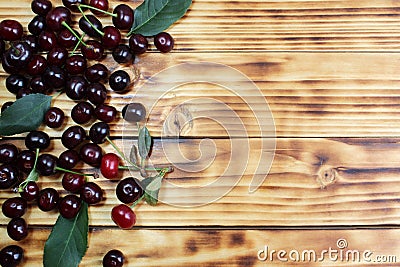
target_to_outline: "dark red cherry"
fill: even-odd
[[[24,42],[29,45],[33,53],[37,53],[39,49],[38,38],[38,36],[32,35],[24,35],[21,39],[22,42]]]
[[[71,117],[73,120],[75,122],[79,124],[84,124],[90,121],[92,118],[94,111],[94,110],[93,106],[89,103],[85,101],[80,101],[82,102],[79,102],[72,108],[71,113]]]
[[[32,201],[36,199],[39,194],[40,189],[36,182],[32,181],[29,181],[23,189],[22,193],[21,191],[20,193],[21,197],[27,201]]]
[[[7,89],[10,93],[17,94],[20,89],[24,88],[28,88],[28,81],[24,75],[16,74],[11,74],[6,78],[5,85]]]
[[[108,70],[106,66],[100,63],[97,63],[87,68],[85,72],[85,76],[88,81],[93,83],[97,82],[104,81],[107,79],[108,75]]]
[[[102,157],[100,169],[101,173],[105,178],[109,179],[113,179],[118,177],[119,169],[118,170],[119,164],[119,158],[116,154],[112,153],[107,153],[102,156]]]
[[[104,31],[103,30],[103,26],[101,22],[95,16],[91,15],[86,15],[86,19],[82,16],[79,20],[79,28],[85,33],[89,36],[93,38],[100,38],[101,36],[100,32]]]
[[[31,88],[33,93],[40,93],[44,94],[48,92],[49,90],[49,89],[45,83],[43,81],[43,77],[41,76],[33,76],[30,82],[30,88]]]
[[[63,87],[66,83],[66,78],[67,76],[63,68],[53,65],[54,66],[49,66],[45,71],[42,76],[44,84],[49,88],[56,89]]]
[[[40,33],[38,37],[38,42],[40,49],[44,50],[45,51],[49,51],[57,45],[57,38],[56,34],[52,31],[48,30],[45,30]]]
[[[137,55],[142,54],[146,52],[148,48],[148,42],[146,38],[143,35],[139,34],[133,34],[129,39],[129,46],[133,53]]]
[[[111,50],[115,48],[120,44],[121,40],[121,34],[119,30],[115,27],[111,26],[107,26],[103,28],[104,35],[102,37],[102,43],[104,47],[104,48],[109,49]]]
[[[115,120],[117,116],[117,110],[112,106],[104,104],[99,104],[95,109],[94,113],[96,117],[96,118],[104,122],[109,123]]]
[[[51,1],[47,0],[33,0],[31,3],[31,8],[34,13],[40,15],[44,16],[45,15],[52,9],[52,5]]]
[[[23,28],[21,24],[18,21],[10,19],[5,19],[0,22],[0,35],[4,40],[9,41],[15,41],[21,39],[21,38],[23,34]]]
[[[125,4],[120,4],[115,7],[113,13],[117,15],[111,18],[115,27],[121,30],[129,30],[132,26],[134,19],[134,12],[132,8]]]
[[[41,175],[44,176],[48,176],[52,175],[56,173],[57,162],[58,158],[53,155],[49,154],[40,154],[37,160],[36,167],[37,172]]]
[[[99,203],[102,201],[103,197],[103,192],[102,190],[96,183],[92,182],[86,182],[80,191],[80,196],[83,201],[90,205],[94,205]]]
[[[93,40],[90,40],[86,42],[86,46],[84,45],[81,46],[81,52],[87,59],[94,60],[99,60],[103,57],[104,51],[104,49],[101,43],[98,42]]]
[[[91,143],[87,143],[82,146],[80,150],[80,156],[83,161],[88,164],[94,167],[99,167],[101,163],[102,154],[102,150],[100,146],[96,144]]]
[[[136,221],[136,216],[132,209],[126,205],[122,204],[121,204],[114,207],[113,208],[111,212],[111,217],[114,222],[122,229],[129,229],[133,227],[135,225]]]
[[[96,144],[100,144],[105,142],[107,137],[110,135],[110,128],[108,124],[104,122],[98,122],[94,124],[93,124],[90,129],[89,132],[89,136],[91,141]]]
[[[27,207],[27,201],[21,197],[14,197],[7,199],[2,205],[2,211],[4,215],[5,216],[9,218],[16,218],[21,217],[26,213]]]
[[[49,12],[46,16],[46,24],[48,28],[56,32],[60,31],[64,28],[63,23],[65,23],[69,25],[71,24],[71,14],[70,10],[65,7],[61,6],[57,6]]]
[[[20,246],[16,245],[9,245],[5,247],[0,251],[0,265],[4,267],[15,267],[19,265],[22,261],[24,256],[24,252],[22,248]]]
[[[0,163],[10,163],[16,161],[18,154],[18,149],[14,144],[8,143],[2,143],[4,144],[0,144]]]
[[[59,108],[55,107],[51,107],[45,114],[44,118],[44,122],[48,127],[53,128],[57,128],[61,127],[64,121],[65,117],[63,110],[62,110]]]
[[[75,217],[78,213],[81,207],[82,202],[81,200],[78,196],[70,194],[64,197],[59,201],[58,208],[61,215],[63,217],[67,219],[71,219]]]
[[[68,128],[63,132],[61,139],[62,143],[66,148],[71,149],[72,149],[76,147],[82,143],[86,138],[86,133],[84,129],[80,126],[75,125]]]
[[[90,0],[89,5],[98,9],[105,11],[107,11],[109,7],[109,3],[108,0]],[[99,16],[104,15],[104,13],[96,10],[91,9],[91,12],[96,15]]]
[[[65,88],[65,92],[68,97],[73,100],[80,100],[86,97],[86,92],[87,82],[84,77],[80,76],[72,76],[67,80]]]
[[[29,22],[28,27],[29,32],[36,36],[38,36],[41,32],[45,30],[46,26],[46,21],[45,17],[37,15]]]
[[[37,203],[40,210],[45,211],[45,212],[50,211],[56,208],[59,201],[59,195],[58,191],[53,188],[43,188],[39,193]]]
[[[129,177],[124,179],[119,182],[116,188],[116,194],[118,199],[122,202],[126,204],[129,204],[134,202],[138,200],[144,194],[144,190],[142,188],[140,184],[140,181],[135,178],[131,177]]]
[[[9,164],[4,164],[0,166],[0,189],[6,189],[10,188],[20,181],[21,177],[21,176],[18,169],[13,165]]]
[[[10,49],[5,52],[5,56],[7,59],[8,63],[19,68],[24,68],[32,58],[33,54],[32,48],[25,42],[17,42],[13,44],[13,45]]]
[[[134,56],[129,47],[130,46],[128,46],[124,44],[120,44],[112,51],[112,55],[114,59],[117,63],[129,63],[133,61],[134,60]]]
[[[69,9],[73,12],[80,12],[78,8],[78,5],[82,4],[87,5],[87,0],[62,0],[63,5]],[[86,9],[81,8],[84,10]]]
[[[72,193],[79,193],[83,187],[85,185],[86,181],[85,177],[81,175],[69,173],[65,173],[62,179],[62,185],[64,189]]]
[[[157,34],[154,38],[154,43],[156,47],[160,52],[165,53],[169,52],[173,49],[174,45],[174,40],[171,35],[165,32],[164,32]]]
[[[28,226],[26,222],[23,218],[14,218],[8,223],[7,228],[7,232],[10,238],[16,241],[20,241],[26,238],[28,234]]]
[[[61,167],[62,168],[70,170],[72,169],[79,163],[80,159],[79,153],[77,151],[70,149],[61,153],[58,158],[57,166]]]
[[[67,71],[70,75],[74,75],[83,74],[87,67],[87,61],[83,56],[79,55],[75,55],[68,57],[66,61],[65,67]]]
[[[25,138],[25,146],[29,149],[34,151],[37,149],[45,149],[49,147],[50,143],[50,139],[49,135],[45,132],[43,131],[39,131],[35,130],[28,133],[28,134]]]
[[[122,252],[114,249],[109,251],[104,256],[102,261],[103,267],[122,267],[124,262],[124,256]]]
[[[131,83],[131,80],[129,75],[126,71],[122,70],[117,70],[110,75],[109,80],[109,84],[111,89],[116,92],[121,93],[125,92],[128,88]]]
[[[92,83],[87,86],[86,94],[87,98],[91,103],[95,105],[99,105],[104,103],[107,97],[107,90],[103,84],[102,83],[94,82],[96,83]]]
[[[50,65],[55,65],[61,67],[64,65],[68,56],[68,52],[66,48],[65,47],[57,46],[53,48],[47,53],[47,60]]]
[[[19,170],[25,173],[29,173],[33,168],[35,160],[36,155],[34,151],[28,150],[22,150],[18,155],[16,165]]]
[[[43,74],[47,67],[47,60],[41,55],[35,54],[37,55],[33,55],[27,66],[27,73],[32,76],[35,76]]]
[[[60,31],[57,36],[57,41],[58,45],[62,46],[66,48],[74,48],[78,42],[78,40],[77,38],[69,29],[65,28]],[[79,36],[79,35],[74,29],[73,31],[77,34],[75,35]]]

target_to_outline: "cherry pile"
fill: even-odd
[[[20,194],[6,200],[2,206],[2,214],[10,219],[6,229],[10,238],[16,241],[24,240],[28,234],[28,225],[23,217],[31,203],[35,203],[42,212],[57,210],[65,218],[70,219],[75,217],[79,212],[83,202],[94,206],[103,200],[103,191],[97,183],[88,178],[96,177],[97,173],[85,174],[73,170],[80,161],[98,169],[104,177],[110,179],[120,179],[116,188],[116,196],[123,203],[114,207],[111,212],[111,218],[120,228],[129,229],[136,223],[136,216],[130,205],[143,198],[144,192],[139,180],[133,177],[121,178],[119,172],[122,155],[104,152],[101,146],[104,142],[110,142],[110,124],[118,118],[120,111],[107,103],[109,90],[125,94],[132,86],[133,82],[129,74],[123,70],[117,70],[111,73],[101,61],[110,54],[118,64],[133,64],[136,57],[146,52],[149,46],[148,38],[140,34],[133,34],[127,39],[122,34],[130,30],[134,21],[134,10],[126,4],[118,5],[109,13],[110,6],[108,0],[62,0],[63,6],[54,7],[49,0],[32,0],[30,9],[36,14],[27,26],[29,33],[25,32],[23,27],[17,20],[7,19],[0,22],[0,58],[3,68],[9,75],[5,81],[6,89],[18,99],[30,94],[40,93],[42,94],[63,93],[73,101],[70,117],[75,124],[66,128],[65,120],[67,116],[61,108],[51,107],[44,115],[43,124],[50,128],[62,130],[61,142],[66,149],[58,156],[51,154],[51,138],[45,131],[30,131],[25,138],[25,147],[19,148],[12,143],[0,143],[0,189],[7,190],[12,189]],[[23,249],[14,245],[1,249],[0,254],[0,266],[16,266],[23,258]],[[143,121],[147,112],[141,103],[133,103],[125,106],[121,112],[122,117],[129,122],[136,123]],[[153,37],[155,47],[162,53],[172,51],[175,40],[165,31]],[[41,188],[39,176],[56,176],[61,174],[62,191],[52,188]],[[120,251],[112,250],[104,256],[103,266],[123,266],[123,256]],[[111,16],[111,24],[103,26],[97,16]],[[13,102],[2,103],[1,112],[7,109]],[[79,30],[74,29],[73,17],[80,17],[77,23]],[[83,126],[91,126],[88,132]],[[123,166],[127,168],[138,166]]]

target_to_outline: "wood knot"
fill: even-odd
[[[322,190],[323,189],[325,188],[329,185],[335,182],[336,179],[338,174],[336,168],[328,167],[324,167],[326,168],[321,168],[317,176],[317,181],[320,185]]]

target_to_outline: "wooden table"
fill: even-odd
[[[241,72],[255,83],[264,97],[258,100],[268,102],[276,127],[276,137],[261,134],[259,126],[264,124],[253,119],[263,106],[255,105],[251,107],[242,99],[250,91],[240,90],[237,96],[217,85],[208,83],[179,86],[157,100],[158,86],[137,96],[135,101],[157,101],[147,125],[155,139],[152,160],[157,164],[177,164],[183,162],[170,162],[160,146],[180,144],[181,154],[195,161],[200,155],[201,139],[210,138],[205,149],[215,149],[215,157],[204,170],[193,172],[176,169],[165,181],[186,187],[204,185],[219,177],[231,160],[231,145],[234,138],[243,138],[252,150],[243,160],[248,161],[244,173],[230,173],[225,179],[241,176],[238,184],[218,201],[198,207],[184,208],[161,203],[155,207],[144,204],[136,208],[138,223],[132,230],[119,230],[110,219],[110,209],[118,203],[114,193],[116,184],[101,177],[98,181],[105,191],[106,198],[103,205],[90,207],[90,233],[89,248],[80,266],[100,266],[102,257],[110,249],[117,248],[124,252],[129,266],[293,266],[296,255],[300,255],[296,265],[310,266],[365,265],[392,266],[399,260],[400,232],[399,181],[400,143],[400,54],[400,2],[388,0],[369,0],[347,1],[337,0],[269,1],[257,0],[219,1],[195,0],[188,14],[169,30],[176,42],[174,52],[160,55],[152,46],[151,51],[139,57],[135,66],[117,66],[109,56],[104,61],[112,71],[117,67],[140,71],[140,77],[129,95],[111,94],[109,102],[120,110],[133,94],[147,82],[152,82],[151,76],[169,67],[186,62],[210,62],[224,64]],[[25,249],[26,257],[23,266],[41,266],[44,243],[57,217],[57,212],[43,213],[33,204],[25,216],[30,226],[29,237],[18,243]],[[198,110],[213,109],[200,103],[181,106],[187,101],[204,97],[214,99],[226,104],[242,121],[246,135],[232,137],[217,123],[205,118],[196,118],[189,126],[180,124]],[[275,156],[266,179],[255,193],[249,194],[249,185],[260,163],[255,155],[261,151],[260,142],[276,140]],[[32,17],[29,0],[13,1],[1,0],[0,5],[0,20],[14,17],[26,26]],[[16,243],[7,238],[6,227],[9,219],[0,214],[0,247]],[[62,131],[41,127],[55,138],[50,152],[58,155],[63,149],[59,139]],[[111,128],[117,144],[121,145],[126,126],[120,118]],[[224,109],[215,108],[215,115],[223,119],[223,126],[237,124]],[[1,103],[15,98],[4,87],[6,74],[1,70]],[[73,104],[64,96],[59,96],[53,104],[62,107],[68,115]],[[40,186],[61,188],[57,178],[40,178]],[[177,112],[169,127],[165,130],[164,120],[170,112]],[[0,202],[14,195],[3,190],[0,194]],[[8,141],[23,145],[22,138],[15,138]],[[125,2],[135,8],[141,1]],[[208,186],[210,193],[221,188]],[[105,151],[113,151],[109,145],[103,145]],[[264,262],[265,250],[267,245],[268,257]],[[177,72],[175,79],[181,79],[181,73]],[[161,189],[167,194],[169,185]],[[111,7],[122,2],[112,1]],[[69,118],[66,126],[74,124]],[[172,137],[180,132],[180,139]],[[102,17],[105,25],[110,20]],[[86,171],[89,166],[81,165]]]

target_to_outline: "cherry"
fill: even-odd
[[[119,182],[116,188],[116,194],[118,199],[122,202],[126,204],[132,203],[138,200],[144,193],[144,192],[140,184],[140,181],[135,178],[131,177],[129,177],[124,179]]]
[[[58,33],[57,40],[58,45],[62,46],[66,48],[73,48],[78,42],[78,38],[75,36],[79,36],[77,32],[74,30],[73,29],[74,33],[71,32],[70,29],[64,28],[66,29],[63,29]]]
[[[126,105],[125,105],[122,110],[122,116],[124,119],[125,120],[129,122],[138,122],[143,121],[146,117],[146,110],[144,106],[140,103],[131,103]]]
[[[0,163],[11,163],[15,161],[16,161],[18,154],[18,148],[13,144],[7,143],[3,143],[5,144],[0,144]]]
[[[64,113],[60,108],[56,107],[52,107],[48,109],[44,116],[44,122],[48,127],[53,128],[57,128],[61,127],[64,121],[65,117]]]
[[[8,164],[4,164],[0,166],[0,189],[7,189],[19,182],[21,177],[19,172],[17,168],[12,165]]]
[[[165,53],[170,52],[173,48],[174,44],[174,40],[171,35],[165,32],[161,32],[154,37],[154,43],[156,47],[160,52]]]
[[[99,60],[103,57],[104,49],[102,45],[98,42],[93,40],[90,40],[86,42],[86,46],[81,46],[81,52],[87,59],[94,60]]]
[[[63,5],[69,9],[73,12],[79,12],[78,6],[81,4],[87,4],[87,1],[85,0],[62,0]]]
[[[32,150],[41,149],[45,149],[49,147],[50,143],[50,138],[48,134],[42,131],[31,131],[25,138],[25,145],[28,149]]]
[[[36,155],[35,152],[34,152],[30,150],[22,150],[18,155],[16,165],[18,169],[25,173],[29,173],[33,168]]]
[[[21,263],[24,256],[24,252],[22,248],[20,246],[16,245],[11,245],[4,247],[0,252],[0,265],[4,267],[16,267],[17,265]]]
[[[45,17],[37,15],[29,22],[28,27],[29,32],[36,36],[40,34],[46,27],[46,21]]]
[[[90,129],[89,132],[89,137],[92,142],[96,144],[100,144],[105,142],[107,137],[110,135],[110,128],[108,124],[104,122],[98,122],[94,124],[93,124]]]
[[[105,87],[102,83],[99,83],[95,82],[95,83],[88,84],[86,94],[87,98],[92,104],[96,105],[103,104],[105,101],[107,97],[107,91]]]
[[[37,162],[36,169],[39,174],[43,176],[48,176],[52,175],[56,173],[57,161],[57,157],[53,156],[55,155],[47,154],[42,154],[38,156]]]
[[[126,71],[122,70],[118,70],[116,71],[110,75],[109,80],[109,84],[112,90],[116,92],[122,92],[126,90],[130,84],[131,82],[129,74]]]
[[[94,112],[94,108],[93,107],[90,103],[83,101],[81,101],[74,106],[71,111],[71,117],[73,120],[75,122],[79,124],[84,124],[90,121]]]
[[[82,146],[80,150],[80,156],[83,161],[88,164],[94,167],[99,167],[101,163],[102,154],[102,150],[101,147],[96,144],[91,143],[87,143]]]
[[[108,75],[108,71],[107,67],[100,63],[96,63],[98,64],[95,64],[86,69],[85,74],[86,79],[90,82],[94,83],[95,82],[105,81],[107,79]]]
[[[28,82],[24,75],[17,74],[10,74],[6,79],[5,85],[7,89],[10,93],[17,94],[20,89],[29,87],[28,86]]]
[[[21,39],[21,41],[26,43],[27,44],[28,44],[31,49],[33,53],[37,53],[39,49],[38,38],[37,36],[33,35],[24,35]]]
[[[75,217],[78,213],[81,207],[82,202],[80,198],[78,196],[74,195],[71,194],[66,196],[61,199],[58,206],[60,214],[65,218],[67,219],[71,219]]]
[[[102,201],[103,197],[103,192],[102,190],[96,183],[92,182],[88,182],[86,183],[85,183],[80,192],[80,196],[82,200],[86,202],[87,204],[92,205],[97,204]]]
[[[62,179],[62,185],[64,189],[72,193],[79,193],[83,187],[86,182],[85,177],[82,175],[75,174],[69,173],[65,173]]]
[[[116,16],[112,16],[112,21],[115,27],[121,30],[129,30],[132,26],[134,19],[134,11],[128,5],[124,4],[119,4],[121,5],[117,5],[114,9],[113,12]]]
[[[56,208],[59,201],[59,195],[58,191],[53,188],[45,188],[40,191],[38,197],[38,203],[37,203],[40,210],[45,211],[45,212],[50,211]]]
[[[54,66],[49,66],[42,75],[44,84],[49,88],[57,89],[63,87],[66,83],[66,78],[67,76],[64,70],[58,66],[52,65]]]
[[[112,153],[108,153],[104,154],[101,160],[100,170],[103,176],[108,179],[113,179],[117,177],[119,169],[118,170],[119,164],[119,158],[116,154]]]
[[[40,33],[38,37],[38,43],[40,48],[45,51],[49,51],[57,45],[57,38],[56,34],[52,31],[48,30],[45,30]]]
[[[80,126],[75,125],[68,128],[63,132],[61,139],[63,145],[68,149],[72,149],[76,147],[82,143],[86,138],[86,133],[84,129]]]
[[[52,9],[52,5],[51,1],[47,0],[33,0],[31,3],[31,8],[34,13],[40,15],[44,16],[45,15]]]
[[[30,61],[33,54],[32,48],[25,42],[16,42],[18,43],[14,43],[12,47],[7,51],[5,53],[8,63],[12,65],[12,66],[16,66],[20,68],[24,68],[28,63]]]
[[[28,227],[24,219],[22,218],[14,218],[8,223],[7,228],[7,232],[10,238],[16,241],[20,241],[27,237],[28,233]]]
[[[82,16],[79,20],[79,28],[85,33],[89,36],[93,38],[100,38],[101,36],[100,32],[102,32],[103,28],[103,26],[101,22],[95,16],[91,15],[85,15],[85,17]]]
[[[45,83],[43,81],[43,77],[41,76],[36,76],[32,78],[30,82],[30,87],[34,93],[45,93],[49,91],[49,89]]]
[[[2,211],[4,215],[5,216],[9,218],[16,218],[21,217],[26,213],[27,207],[27,202],[24,198],[20,197],[14,197],[7,199],[2,205]]]
[[[33,55],[27,66],[27,73],[32,76],[40,75],[43,74],[47,67],[47,60],[41,55]]]
[[[48,27],[52,30],[57,32],[62,30],[65,24],[69,25],[71,22],[71,14],[70,10],[65,7],[61,6],[57,6],[49,12],[46,16],[46,21],[47,27]]]
[[[9,54],[9,49],[3,53],[1,60],[2,66],[5,72],[12,74],[20,73],[22,66],[15,66],[10,64],[8,59],[7,56],[8,52]]]
[[[129,47],[130,46],[128,46],[124,44],[120,44],[112,51],[112,55],[114,59],[117,63],[128,63],[133,61],[134,60],[134,56]]]
[[[22,37],[23,33],[23,28],[22,26],[18,21],[10,19],[6,19],[0,22],[0,35],[4,40],[9,41],[14,41],[18,40]]]
[[[111,217],[114,222],[122,229],[129,229],[133,227],[135,225],[136,221],[136,216],[134,212],[133,212],[131,208],[123,204],[119,204],[121,205],[114,206],[111,212]]]
[[[103,267],[122,267],[124,262],[124,256],[122,252],[118,250],[113,249],[113,250],[108,251],[104,256],[102,261]]]
[[[90,0],[89,5],[95,8],[99,9],[103,11],[107,11],[109,7],[109,3],[108,0]],[[99,16],[104,14],[105,13],[95,10],[91,9],[91,12],[96,15]]]
[[[39,194],[40,190],[36,182],[32,181],[29,181],[25,186],[22,191],[23,192],[20,192],[21,197],[27,201],[32,201],[36,199]]]
[[[70,149],[61,153],[58,158],[57,166],[58,166],[65,169],[72,169],[77,165],[80,160],[80,157],[78,152],[74,150]]]
[[[84,77],[80,76],[72,76],[67,80],[65,88],[66,95],[71,99],[74,100],[79,100],[83,99],[86,95],[86,92],[87,82]]]
[[[65,67],[67,71],[70,75],[74,75],[83,74],[86,69],[87,65],[87,61],[83,56],[79,55],[74,55],[67,58],[66,62]]]
[[[104,122],[109,123],[115,120],[117,115],[117,111],[114,107],[104,104],[99,104],[95,109],[94,113],[97,119],[98,119]]]
[[[146,38],[143,35],[139,34],[133,34],[129,39],[129,46],[133,53],[137,55],[142,54],[146,52],[148,48],[148,42]]]
[[[50,65],[55,65],[61,67],[64,65],[68,56],[68,52],[66,48],[59,46],[57,46],[53,48],[47,53],[47,60]]]
[[[2,113],[15,102],[12,101],[8,101],[4,103],[1,107],[1,113]]]
[[[121,34],[119,30],[115,27],[111,26],[107,26],[103,28],[103,31],[104,33],[101,40],[104,47],[104,48],[108,49],[112,49],[111,50],[118,46],[121,41]]]

